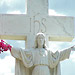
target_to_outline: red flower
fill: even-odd
[[[5,47],[5,44],[3,42],[2,44],[2,49],[6,48]]]
[[[7,48],[11,51],[12,46],[8,45],[7,44]]]
[[[9,48],[5,48],[4,51],[7,51],[8,49]]]
[[[4,40],[1,40],[1,42],[4,42]]]
[[[0,48],[0,53],[2,51]]]
[[[10,50],[11,51],[12,46],[11,46],[2,40],[1,40],[0,44],[0,48],[3,48],[1,49],[0,49],[0,53],[4,51]],[[2,49],[3,49],[3,50],[2,51]]]
[[[0,42],[0,49],[2,46],[2,42]]]

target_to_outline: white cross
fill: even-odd
[[[71,41],[74,37],[74,19],[73,17],[59,16],[49,16],[48,13],[48,0],[26,0],[26,5],[25,3],[26,7],[25,9],[27,13],[25,14],[17,15],[19,14],[12,15],[14,14],[0,14],[0,38],[3,39],[19,40],[26,40],[27,44],[26,44],[28,48],[32,47],[34,43],[34,40],[35,34],[41,31],[46,34],[47,42],[48,40],[63,41]]]

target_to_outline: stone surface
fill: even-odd
[[[48,15],[48,0],[27,0],[26,2],[27,6],[27,10],[26,10],[28,14],[32,16],[33,14],[33,16],[37,14],[38,13],[40,13],[42,16],[42,13],[44,17],[44,15]]]
[[[47,16],[42,16],[44,15],[41,16],[40,14],[36,14],[38,15],[34,17],[33,15],[32,19],[30,16],[22,15],[0,15],[0,20],[1,18],[0,22],[1,20],[0,26],[0,30],[1,28],[0,33],[2,35],[22,35],[29,34],[30,33],[34,35],[40,31],[43,31],[41,32],[45,33],[50,36],[58,36],[69,37],[73,37],[74,35],[74,22],[73,18],[67,17],[66,16],[64,17],[50,16],[51,17]]]
[[[11,53],[13,57],[15,57],[16,60],[15,75],[61,75],[60,68],[60,61],[64,60],[69,58],[70,54],[72,48],[63,49],[65,50],[58,52],[60,51],[57,51],[54,53],[47,48],[46,44],[45,35],[43,33],[39,33],[36,35],[35,44],[34,48],[26,49],[24,50],[20,48],[14,48],[14,46],[11,50]]]
[[[49,40],[58,40],[62,41],[66,40],[67,41],[71,41],[73,39],[74,35],[74,18],[72,17],[64,17],[58,16],[60,17],[54,16],[48,16],[48,0],[26,0],[27,6],[26,11],[27,9],[27,14],[25,15],[14,15],[4,14],[0,14],[0,38],[3,39],[7,39],[26,40],[26,44],[27,48],[29,48],[31,49],[26,51],[25,51],[19,48],[19,49],[12,48],[11,52],[12,56],[16,58],[16,65],[15,70],[16,74],[14,75],[52,75],[54,72],[54,75],[60,75],[59,61],[60,61],[64,60],[68,58],[71,50],[71,48],[69,49],[64,50],[66,51],[61,51],[59,54],[58,50],[56,53],[49,52],[51,51],[46,51],[46,48],[43,48],[41,45],[42,42],[38,43],[39,47],[35,48],[31,48],[32,47],[34,46],[34,41],[36,40],[34,40],[36,33],[40,32],[41,31],[46,34],[46,40],[47,44]],[[41,47],[40,49],[38,48]],[[37,54],[37,58],[36,56]],[[34,69],[33,67],[34,65]],[[30,68],[31,67],[33,68]],[[48,68],[49,67],[51,68]],[[53,72],[50,72],[51,71]]]
[[[13,15],[7,14],[0,14],[0,38],[3,39],[13,39],[22,40],[26,40],[27,38],[27,41],[26,41],[31,48],[33,44],[29,42],[30,40],[34,41],[35,35],[37,33],[41,31],[46,34],[47,38],[47,40],[58,41],[71,41],[74,37],[74,19],[73,17],[59,16],[49,16],[48,13],[48,0],[26,0],[26,6],[27,4],[26,11],[27,9],[27,14],[23,15],[25,14],[21,15],[23,14],[19,15],[15,14],[16,15],[11,14]]]

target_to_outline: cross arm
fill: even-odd
[[[29,33],[30,29],[29,23],[28,20],[29,22],[29,17],[25,15],[17,15],[5,14],[1,14],[0,17],[0,39],[5,39],[18,40],[26,40],[26,34]]]
[[[47,36],[48,34],[49,40],[54,41],[71,41],[74,37],[74,19],[73,17],[69,17],[63,16],[64,17],[58,16],[46,16],[38,14],[35,15],[31,16],[31,17],[27,15],[0,15],[0,37],[5,39],[9,38],[10,39],[26,39],[26,36],[29,34],[33,34],[34,36],[37,32],[38,34],[38,31],[42,30]]]
[[[74,17],[73,19],[73,17],[61,16],[47,16],[47,17],[43,19],[46,21],[43,21],[43,25],[44,25],[45,32],[48,36],[50,41],[72,41],[74,37],[75,33]]]

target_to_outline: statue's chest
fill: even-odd
[[[48,52],[46,51],[38,50],[36,51],[35,52],[33,57],[35,62],[36,63],[37,63],[41,64],[42,62],[42,64],[46,62],[48,62]]]

